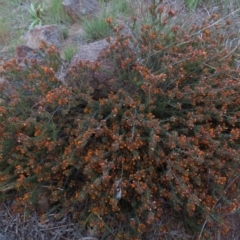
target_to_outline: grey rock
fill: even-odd
[[[126,80],[123,76],[124,72],[125,71],[120,69],[120,62],[112,56],[105,53],[109,51],[110,43],[104,39],[98,41],[80,46],[80,50],[76,53],[68,67],[65,82],[77,87],[87,86],[85,85],[88,84],[92,87],[94,93],[93,94],[94,98],[97,99],[107,97],[108,94],[112,92],[115,93],[121,88],[129,90],[129,86],[126,84]],[[93,71],[86,71],[83,73],[75,73],[74,76],[79,76],[79,78],[74,77],[73,78],[71,74],[75,71],[79,71],[81,68],[81,64],[78,63],[98,64],[98,67]],[[134,54],[130,48],[129,49],[130,54],[134,59]],[[125,52],[119,53],[115,52],[116,55],[121,55]],[[111,37],[110,42],[114,40]]]
[[[47,25],[43,26],[36,26],[27,33],[26,36],[22,39],[25,41],[25,45],[34,49],[39,48],[40,44],[42,41],[46,43],[47,46],[49,46],[53,45],[58,48],[61,47],[61,46],[63,39],[62,35],[61,30],[57,25]]]
[[[98,2],[95,0],[63,0],[62,3],[63,8],[67,15],[75,22],[81,21],[83,17],[90,16],[96,16],[100,10],[100,6]]]
[[[109,86],[110,87],[109,81],[113,76],[115,69],[112,64],[112,63],[108,61],[109,64],[106,63],[106,60],[102,61],[100,60],[100,56],[103,51],[107,49],[110,44],[105,40],[100,40],[95,42],[87,44],[81,45],[79,50],[72,59],[66,72],[66,80],[65,82],[69,83],[74,86],[79,87],[86,86],[86,79],[88,84],[93,88],[95,93],[101,91],[101,88],[104,87],[104,92],[110,92]],[[79,74],[79,78],[72,78],[71,73],[73,72],[72,69],[77,69],[76,72],[80,68],[79,63],[80,62],[91,64],[98,62],[99,67],[95,72],[89,71],[84,71],[84,73]]]
[[[80,50],[76,53],[72,60],[70,64],[70,68],[71,67],[77,64],[80,60],[85,61],[89,61],[93,63],[97,61],[101,52],[109,46],[109,43],[104,39],[92,43],[86,44],[80,46]]]

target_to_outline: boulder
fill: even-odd
[[[75,22],[77,22],[81,20],[85,17],[90,16],[96,16],[100,10],[100,6],[98,2],[95,0],[63,0],[62,3],[63,8],[66,14]]]
[[[96,41],[91,43],[82,45],[80,46],[80,50],[74,55],[70,64],[70,67],[77,65],[80,60],[83,61],[88,61],[93,63],[97,61],[101,52],[106,49],[107,49],[110,44],[104,39],[102,40]]]
[[[90,84],[94,91],[94,96],[99,91],[103,85],[105,91],[110,91],[108,83],[110,81],[111,77],[114,72],[114,69],[111,63],[104,63],[101,61],[99,59],[102,52],[107,49],[110,44],[105,40],[100,40],[95,42],[87,44],[81,45],[79,50],[72,59],[67,69],[65,82],[69,83],[74,86],[81,88]],[[94,71],[89,71],[86,69],[81,72],[80,73],[82,67],[81,63],[89,65],[93,65],[98,62],[100,68]],[[78,71],[80,72],[79,75]]]
[[[46,56],[44,52],[38,49],[34,49],[30,47],[24,45],[20,45],[16,47],[15,52],[15,58],[18,65],[24,68],[26,67],[26,61],[31,67],[32,63],[44,64],[44,60]],[[62,60],[61,66],[59,68],[55,74],[55,77],[60,81],[64,82],[64,79],[66,75],[66,63]],[[0,75],[1,73],[1,66],[0,68]],[[1,76],[0,78],[0,84],[1,82]]]
[[[26,62],[31,63],[32,60],[35,59],[39,62],[41,62],[43,60],[43,56],[41,51],[37,49],[34,49],[30,47],[24,45],[20,45],[16,47],[15,52],[15,58],[17,62],[20,66],[25,66],[25,61],[28,61]]]
[[[105,97],[111,92],[115,93],[120,88],[126,89],[127,91],[129,87],[124,78],[124,72],[119,65],[121,63],[105,52],[109,52],[110,43],[104,39],[98,41],[80,46],[80,50],[76,53],[68,67],[66,75],[65,82],[69,83],[74,86],[79,87],[86,86],[86,83],[90,85],[94,91],[93,96],[97,99]],[[99,66],[93,71],[88,71],[77,73],[84,64],[91,65],[97,64]],[[134,53],[131,55],[134,56]],[[131,51],[131,49],[128,50]]]
[[[53,45],[57,48],[61,47],[61,46],[63,39],[62,35],[61,30],[57,25],[47,25],[43,26],[36,26],[27,33],[23,40],[25,41],[25,45],[32,48],[36,49],[39,48],[40,45],[42,41],[46,43],[47,46],[51,46]]]

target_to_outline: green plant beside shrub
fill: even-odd
[[[39,25],[43,25],[43,14],[45,6],[45,4],[44,3],[40,4],[41,3],[36,3],[35,6],[32,2],[30,5],[29,12],[31,16],[32,21],[29,27],[30,31],[34,26]]]
[[[65,60],[70,61],[71,61],[71,60],[73,56],[76,52],[77,51],[77,47],[75,46],[67,46],[69,47],[65,47],[64,50],[64,56]]]
[[[92,19],[87,19],[89,18],[84,19],[82,24],[86,39],[88,39],[92,41],[101,39],[112,35],[112,29],[106,24],[105,19],[109,17],[109,15],[105,14],[104,14],[99,17],[96,17]]]

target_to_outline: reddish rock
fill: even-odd
[[[31,60],[35,59],[40,62],[43,58],[43,56],[41,56],[41,52],[40,51],[24,45],[20,45],[16,47],[15,52],[15,57],[18,64],[23,65],[24,65],[24,62],[27,61],[28,61],[30,64]]]

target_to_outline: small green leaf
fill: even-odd
[[[30,8],[29,12],[30,10],[30,12],[35,13],[36,16],[36,12],[33,4],[31,2]]]

